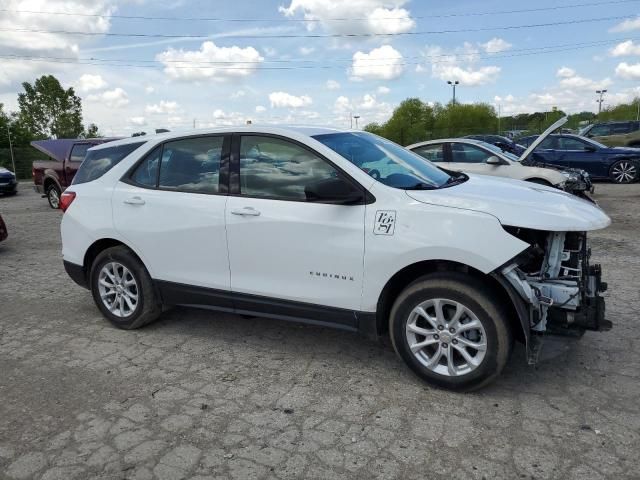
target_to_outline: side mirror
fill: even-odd
[[[501,165],[503,164],[502,160],[498,157],[494,155],[487,158],[486,163],[486,164],[491,165]]]
[[[305,194],[308,201],[332,203],[343,205],[351,205],[364,203],[364,193],[342,178],[337,177],[320,181],[305,187]]]
[[[585,145],[584,150],[588,152],[595,152],[597,150],[595,146],[591,145]]]

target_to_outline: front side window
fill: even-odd
[[[220,164],[224,140],[224,136],[213,136],[211,137],[202,137],[188,138],[164,143],[160,169],[158,187],[162,189],[172,190],[195,193],[219,193]]]
[[[365,132],[342,132],[312,136],[317,140],[340,155],[353,164],[360,168],[374,178],[387,186],[403,189],[430,189],[443,187],[448,184],[452,177],[424,158],[384,138]]]
[[[122,160],[146,142],[138,142],[134,143],[129,143],[122,145],[93,149],[88,151],[86,156],[74,178],[72,184],[80,184],[90,182],[99,178],[105,174]]]
[[[240,148],[240,194],[249,196],[271,198],[286,200],[307,201],[306,187],[310,186],[329,179],[338,177],[338,171],[326,161],[310,151],[294,143],[278,138],[248,135],[241,137]]]
[[[605,136],[610,135],[611,129],[609,125],[600,125],[593,127],[588,133],[588,135],[593,136]]]
[[[436,162],[437,163],[445,161],[444,156],[444,144],[435,144],[427,145],[415,148],[412,151],[424,158],[432,162]]]
[[[451,145],[452,162],[459,163],[485,163],[488,158],[492,156],[490,152],[470,144],[456,143],[454,141]]]
[[[84,159],[87,152],[89,148],[94,145],[88,144],[77,144],[72,147],[70,157],[70,161],[75,162],[82,162]]]

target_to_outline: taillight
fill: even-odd
[[[59,202],[59,206],[62,211],[65,212],[69,207],[76,197],[76,193],[74,192],[69,192],[65,191],[61,196]]]

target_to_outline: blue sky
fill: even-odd
[[[21,81],[32,81],[41,74],[53,73],[67,86],[74,86],[83,100],[85,122],[96,122],[107,135],[164,127],[175,130],[235,123],[313,123],[348,126],[350,114],[360,115],[360,124],[386,120],[400,100],[416,96],[427,102],[448,102],[452,92],[445,80],[459,80],[457,99],[462,102],[488,102],[500,107],[503,114],[521,113],[558,107],[570,112],[597,109],[595,90],[606,87],[605,106],[629,100],[640,92],[640,22],[637,17],[640,1],[570,0],[561,9],[554,0],[527,3],[492,0],[451,2],[392,0],[187,1],[55,0],[3,0],[0,10],[0,103],[14,110]],[[527,26],[550,23],[564,24],[533,27]],[[90,35],[76,35],[63,32],[84,32]]]

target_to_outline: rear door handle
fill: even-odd
[[[235,215],[246,216],[259,216],[261,213],[257,210],[251,207],[244,207],[242,208],[233,209],[232,208],[231,213]]]
[[[137,196],[133,196],[126,199],[124,201],[125,204],[134,205],[143,205],[146,203],[145,202],[141,197]]]

